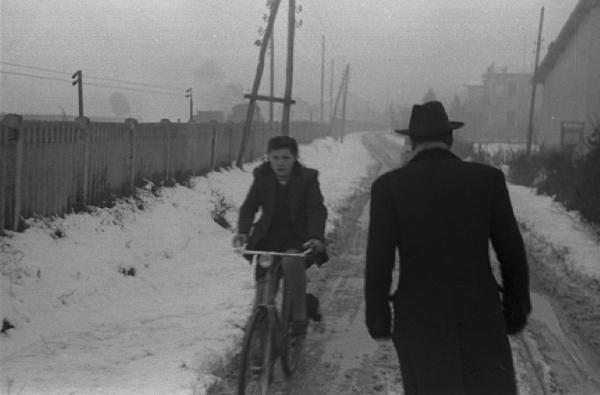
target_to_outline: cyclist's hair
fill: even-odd
[[[276,136],[271,138],[268,142],[267,149],[267,154],[274,150],[283,149],[289,149],[292,154],[296,157],[298,156],[298,145],[295,139],[291,137],[287,136]]]

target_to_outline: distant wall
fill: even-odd
[[[148,179],[156,184],[177,182],[218,168],[231,166],[237,157],[241,141],[243,124],[229,123],[172,123],[166,120],[159,123],[138,123],[132,118],[123,123],[97,123],[81,118],[73,122],[24,121],[19,115],[10,114],[3,118],[0,129],[0,229],[19,229],[22,219],[37,215],[46,216],[59,215],[90,205],[105,205],[120,197],[130,195]],[[336,122],[330,134],[329,125],[306,121],[291,123],[290,134],[303,144],[328,135],[340,137],[341,122]],[[263,156],[269,138],[280,133],[280,124],[255,124],[246,149],[244,160],[249,161]],[[381,125],[346,120],[344,129],[345,133],[361,130],[381,130]]]
[[[542,102],[537,139],[539,143],[551,148],[559,148],[561,144],[561,135],[563,122],[577,122],[583,125],[583,138],[588,137],[593,133],[595,124],[600,118],[600,6],[595,6],[589,13],[573,35],[543,83]]]

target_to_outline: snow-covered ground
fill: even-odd
[[[509,191],[514,207],[515,215],[528,233],[550,245],[557,251],[561,252],[565,263],[574,270],[585,276],[591,277],[600,280],[600,236],[591,226],[584,224],[577,212],[567,210],[561,205],[548,196],[536,195],[534,189],[521,186],[509,185]]]
[[[182,186],[140,191],[139,199],[122,201],[112,208],[96,209],[90,214],[71,214],[62,219],[30,221],[30,228],[23,233],[0,239],[0,309],[3,319],[15,327],[0,337],[0,393],[36,394],[40,393],[125,394],[181,394],[202,393],[216,378],[210,374],[228,361],[238,346],[253,297],[252,268],[232,251],[231,245],[232,231],[219,227],[211,217],[211,211],[230,206],[224,217],[235,226],[238,209],[252,181],[252,169],[261,162],[257,161],[238,169],[210,173],[207,177],[195,177],[190,188]],[[320,171],[320,182],[329,212],[327,230],[333,229],[346,199],[351,195],[373,160],[361,142],[360,134],[350,134],[341,145],[330,138],[300,146],[300,161]]]
[[[190,188],[182,186],[140,191],[139,199],[122,201],[112,208],[96,209],[90,214],[75,214],[52,220],[32,220],[27,231],[0,239],[0,310],[3,319],[15,326],[0,337],[0,393],[21,394],[58,393],[113,394],[182,394],[201,393],[217,379],[210,374],[227,362],[237,349],[253,297],[252,268],[233,252],[230,244],[232,232],[217,225],[211,218],[211,210],[230,206],[225,215],[229,223],[235,224],[237,211],[252,181],[252,169],[260,162],[254,162],[241,169],[221,171],[193,179]],[[530,189],[509,185],[516,215],[530,236],[543,240],[562,255],[565,263],[584,276],[600,278],[600,244],[593,230],[583,225],[579,218],[547,197],[535,195]],[[342,145],[328,138],[300,147],[301,162],[320,170],[320,182],[329,209],[328,230],[333,230],[348,198],[373,161],[361,141],[360,134],[350,134]],[[399,140],[390,136],[390,142]]]

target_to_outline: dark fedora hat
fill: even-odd
[[[441,134],[464,126],[464,122],[449,121],[447,114],[441,102],[437,101],[431,101],[420,105],[417,104],[413,106],[410,118],[408,129],[395,130],[395,132],[403,135],[414,136],[431,136]]]

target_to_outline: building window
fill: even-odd
[[[562,121],[561,124],[561,131],[560,142],[561,148],[565,149],[572,148],[579,146],[583,141],[585,122],[576,122]]]
[[[516,119],[515,111],[508,111],[507,114],[507,126],[511,128],[515,128],[516,124]]]
[[[508,86],[508,96],[516,96],[517,94],[517,82],[515,81],[509,81]]]

